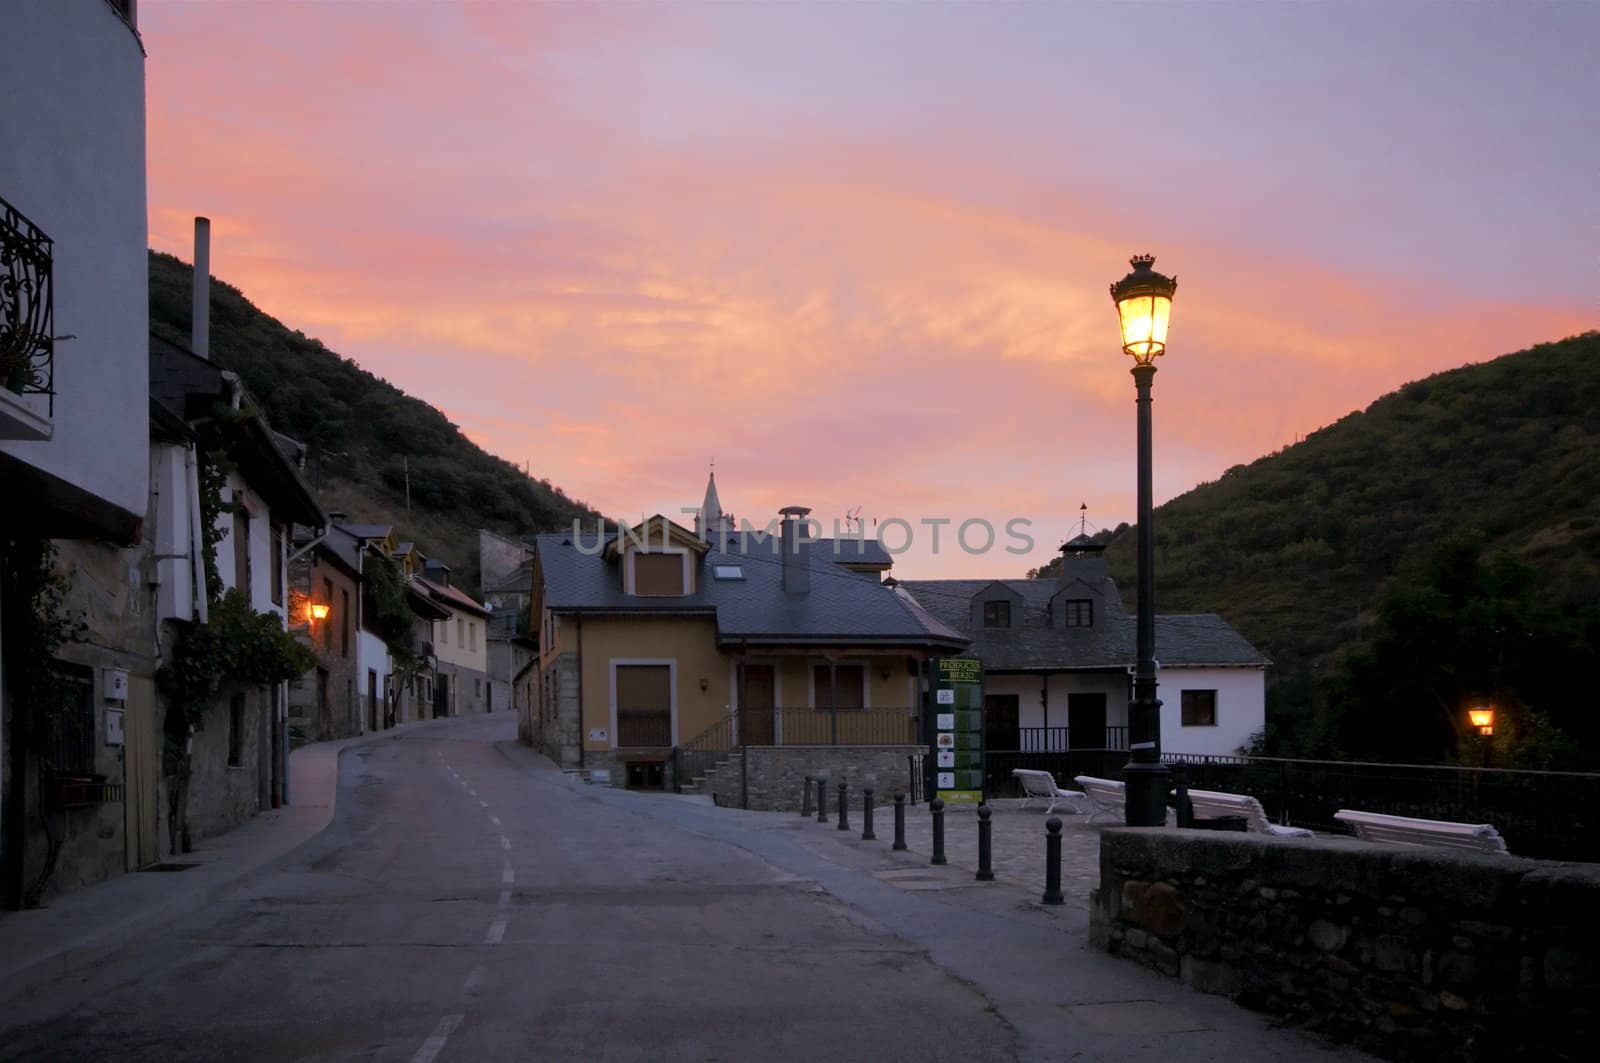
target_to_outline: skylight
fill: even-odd
[[[715,580],[742,580],[745,578],[741,565],[714,565],[714,575]]]

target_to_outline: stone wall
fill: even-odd
[[[1550,863],[1335,840],[1299,840],[1194,831],[1111,829],[1101,835],[1100,886],[1093,895],[1092,943],[1252,1007],[1285,1015],[1308,1027],[1394,1059],[1438,1060],[1591,1058],[1600,989],[1600,866]]]
[[[540,725],[530,729],[539,739],[534,746],[562,768],[575,768],[579,766],[582,733],[579,694],[579,675],[576,654],[566,653],[554,658],[546,667],[543,677],[548,677],[553,698],[536,699],[532,711],[543,716]]]
[[[241,690],[227,688],[204,712],[202,727],[191,737],[188,797],[188,823],[192,841],[223,833],[271,806],[274,748],[271,688]],[[238,763],[230,763],[231,700],[236,693],[243,697],[240,721]],[[161,824],[163,851],[168,851],[165,820]]]
[[[886,746],[801,746],[745,747],[743,773],[748,777],[748,805],[742,802],[745,781],[738,769],[723,770],[710,777],[710,788],[720,805],[766,811],[800,811],[805,777],[828,777],[830,808],[836,797],[839,782],[849,785],[852,805],[859,805],[861,788],[872,784],[879,802],[892,802],[894,794],[909,792],[908,756],[926,752],[926,746]]]

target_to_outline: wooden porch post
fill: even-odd
[[[838,746],[838,717],[837,694],[837,658],[829,656],[830,676],[830,689],[829,696],[831,720],[831,733],[832,745]]]

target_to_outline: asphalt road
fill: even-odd
[[[452,721],[348,750],[341,763],[338,811],[328,830],[175,927],[126,947],[91,971],[9,1004],[0,1019],[0,1058],[36,1060],[566,1060],[880,1061],[1182,1058],[1194,1060],[1345,1058],[1217,1000],[1084,948],[1082,914],[1042,910],[1007,892],[907,880],[911,865],[884,875],[887,843],[857,843],[799,818],[728,812],[678,798],[630,794],[576,783],[512,741],[513,720],[499,716]]]

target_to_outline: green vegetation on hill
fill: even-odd
[[[1592,332],[1415,381],[1276,454],[1234,468],[1158,508],[1155,522],[1158,608],[1164,612],[1217,611],[1272,657],[1268,715],[1280,724],[1280,748],[1332,753],[1324,737],[1341,729],[1311,726],[1350,687],[1346,670],[1353,654],[1366,653],[1376,639],[1406,636],[1393,625],[1409,614],[1395,600],[1435,580],[1444,545],[1468,537],[1491,569],[1503,554],[1528,567],[1537,598],[1582,631],[1600,598],[1600,333]],[[1135,576],[1135,535],[1126,525],[1112,534],[1108,555],[1113,573],[1131,599]],[[1591,703],[1576,677],[1565,687],[1539,691],[1544,699]]]
[[[477,530],[484,527],[515,538],[570,525],[574,517],[593,517],[592,511],[545,480],[531,479],[515,466],[482,450],[427,402],[412,397],[298,331],[290,329],[252,305],[237,289],[213,278],[210,299],[211,359],[238,374],[275,429],[308,445],[307,479],[318,488],[325,509],[346,512],[353,521],[395,524],[402,537],[412,539],[456,569],[457,581],[471,587],[476,581]],[[167,254],[150,252],[151,332],[186,346],[190,335],[192,267]],[[409,467],[410,506],[405,502]]]

